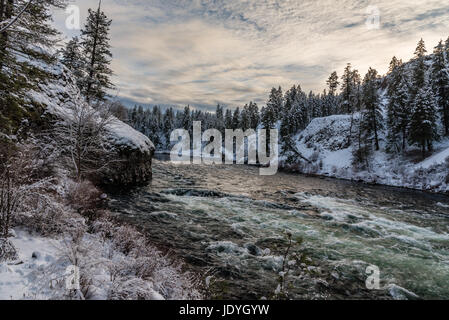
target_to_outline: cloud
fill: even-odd
[[[281,85],[285,90],[294,84],[300,84],[306,90],[324,90],[326,77],[335,70],[341,73],[346,63],[350,62],[363,73],[371,66],[377,68],[381,73],[386,72],[390,58],[395,55],[406,60],[411,57],[419,37],[424,37],[430,49],[441,38],[446,38],[449,25],[449,3],[441,0],[424,0],[416,4],[399,0],[386,0],[368,1],[342,0],[337,2],[333,0],[193,0],[103,0],[103,8],[113,21],[111,33],[114,57],[112,66],[116,75],[114,79],[119,90],[116,94],[127,100],[147,104],[157,104],[192,105],[210,109],[219,102],[233,107],[240,106],[252,100],[263,104],[271,87]],[[374,4],[380,11],[381,28],[377,30],[366,28],[367,8]],[[70,37],[74,32],[65,31],[63,25],[63,15],[59,14],[55,23]],[[85,14],[92,1],[76,0]]]

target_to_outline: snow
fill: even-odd
[[[80,275],[89,280],[88,293],[84,298],[90,300],[125,299],[165,300],[165,298],[184,299],[200,296],[188,282],[188,278],[184,278],[177,267],[172,265],[156,250],[151,258],[158,266],[153,272],[152,278],[142,278],[136,272],[150,267],[154,264],[146,261],[149,257],[134,257],[128,256],[119,251],[110,242],[104,241],[98,234],[85,234],[80,243],[75,245],[69,238],[58,240],[43,237],[21,230],[17,230],[16,235],[11,241],[19,253],[19,260],[0,263],[0,300],[31,300],[68,299],[70,291],[66,287],[67,271],[72,259],[76,259],[79,264]],[[141,266],[144,262],[146,267]]]
[[[47,267],[56,260],[58,250],[57,248],[60,241],[36,236],[32,236],[28,233],[20,230],[16,230],[16,237],[10,239],[18,251],[19,255],[19,261],[15,262],[8,262],[0,263],[0,300],[38,299],[44,299],[50,297],[41,294],[36,289],[35,283],[36,275],[40,273],[43,268]],[[34,252],[37,258],[32,258]]]
[[[141,133],[135,130],[128,125],[117,119],[115,119],[111,122],[107,126],[110,132],[109,139],[113,140],[116,144],[127,147],[131,149],[136,149],[142,152],[152,152],[155,148],[154,144],[150,140],[150,139]]]
[[[32,90],[27,94],[30,102],[38,103],[45,106],[46,113],[64,119],[69,119],[73,117],[72,112],[73,108],[85,102],[80,94],[76,83],[69,70],[64,66],[60,64],[54,65],[45,65],[41,67],[54,74],[56,79],[40,85],[39,91]],[[108,133],[107,139],[114,144],[133,150],[138,150],[145,153],[151,153],[156,149],[150,139],[114,117],[112,117],[112,121],[107,125]]]
[[[370,160],[370,167],[365,170],[356,170],[352,163],[353,155],[353,147],[356,137],[353,131],[352,145],[347,144],[352,115],[335,115],[327,117],[314,119],[307,128],[293,138],[297,151],[312,162],[311,164],[298,160],[300,172],[371,183],[443,193],[449,192],[449,185],[447,178],[449,172],[446,161],[449,157],[449,139],[444,139],[434,145],[436,151],[433,155],[421,162],[415,163],[416,159],[400,155],[396,156],[390,155],[385,152],[385,132],[380,133],[381,150],[374,152]],[[281,163],[286,160],[285,156],[281,157]],[[354,114],[355,120],[360,114]],[[385,103],[385,99],[381,100]]]
[[[435,154],[424,161],[420,163],[415,167],[420,168],[422,168],[427,169],[435,165],[439,165],[443,163],[448,159],[449,159],[449,148],[446,149],[436,154]]]

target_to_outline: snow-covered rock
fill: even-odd
[[[116,151],[119,162],[103,173],[99,180],[100,183],[108,186],[124,186],[144,184],[148,182],[151,178],[152,174],[151,166],[155,148],[150,139],[114,117],[106,126],[107,131],[106,138],[112,149]],[[58,63],[53,65],[46,65],[42,67],[52,74],[54,78],[46,82],[39,85],[39,90],[32,90],[28,93],[29,103],[32,106],[38,106],[43,108],[43,119],[54,118],[70,119],[71,111],[77,105],[83,103],[82,99],[75,81],[69,70],[63,64]]]

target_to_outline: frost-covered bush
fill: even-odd
[[[118,232],[122,235],[126,234],[135,240],[136,248],[129,244],[128,251],[134,253],[126,254],[117,249],[115,238],[106,240],[99,234],[80,233],[63,241],[59,249],[60,253],[58,260],[45,270],[40,277],[43,288],[41,290],[49,290],[55,299],[112,299],[129,300],[152,299],[201,299],[201,294],[195,288],[199,286],[193,275],[182,271],[182,264],[164,255],[154,247],[148,244],[144,248],[139,245],[146,242],[140,239],[141,235],[128,227],[124,229],[119,227]],[[58,279],[69,265],[78,266],[80,273],[80,290],[67,291],[61,281],[57,282],[50,288],[46,287],[45,279]]]
[[[113,282],[109,290],[108,295],[108,299],[113,300],[163,300],[163,297],[153,289],[151,283],[139,278],[132,277],[130,278],[120,278]]]
[[[4,238],[0,238],[0,263],[2,262],[9,261],[13,261],[18,259],[18,255],[16,249],[13,244],[9,240]]]
[[[101,201],[100,197],[101,193],[89,180],[85,180],[80,182],[76,182],[72,181],[68,183],[67,198],[69,204],[78,210],[78,209],[82,210],[97,209],[100,205]]]
[[[55,185],[58,181],[52,180],[48,183],[44,184],[42,188],[37,189],[32,193],[23,199],[21,210],[16,216],[14,220],[14,224],[25,228],[30,231],[39,233],[44,236],[55,236],[63,234],[71,234],[80,230],[85,230],[86,226],[83,218],[75,213],[73,209],[65,204],[64,195],[65,191]]]
[[[35,155],[39,154],[34,146],[14,144],[10,141],[0,141],[0,233],[4,238],[8,237],[8,231],[12,223],[19,219],[18,215],[24,213],[28,216],[37,210],[43,210],[50,209],[52,201],[48,195],[54,180],[50,177],[45,177],[41,172],[42,164]]]

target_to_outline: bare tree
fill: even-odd
[[[2,142],[0,148],[0,238],[8,238],[11,224],[14,217],[25,205],[26,201],[46,186],[49,180],[45,179],[40,179],[38,172],[39,168],[33,160],[35,158],[32,148],[26,146],[14,145],[10,142]]]
[[[73,170],[78,181],[80,181],[90,174],[100,171],[107,167],[110,163],[115,161],[112,156],[112,152],[106,138],[108,125],[115,120],[111,113],[109,104],[105,103],[99,104],[94,108],[87,104],[79,95],[75,101],[80,101],[71,108],[66,109],[62,118],[55,123],[54,130],[50,133],[52,137],[56,142],[68,164]]]

